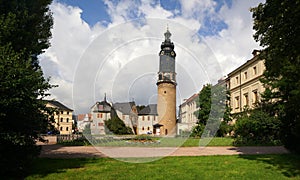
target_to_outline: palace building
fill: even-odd
[[[253,58],[249,60],[239,67],[234,70],[228,74],[226,81],[227,87],[230,93],[230,104],[233,114],[241,112],[246,108],[254,108],[256,103],[260,101],[261,97],[261,93],[263,93],[265,89],[262,83],[260,80],[263,76],[265,69],[264,60],[260,59],[258,55],[260,51],[255,50],[251,53],[253,54]]]

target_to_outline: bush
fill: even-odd
[[[140,135],[138,135],[133,138],[133,140],[152,140],[152,137],[148,135],[144,134]]]
[[[197,124],[197,125],[193,127],[192,132],[190,136],[191,137],[195,137],[200,138],[204,130],[205,126],[202,124]]]
[[[233,129],[233,127],[234,126],[230,125],[224,121],[222,121],[217,132],[216,136],[219,137],[224,137],[231,133]]]
[[[247,112],[243,114],[238,118],[234,127],[235,137],[236,138],[234,144],[237,145],[276,145],[280,144],[280,135],[279,137],[280,129],[280,121],[275,117],[270,116],[269,114],[263,111],[259,110],[253,110],[250,114]]]
[[[90,145],[90,142],[84,137],[82,137],[77,139],[65,141],[59,142],[59,144],[69,146],[86,146]]]

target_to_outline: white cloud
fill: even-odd
[[[252,22],[250,8],[256,6],[260,1],[234,1],[232,7],[228,8],[227,6],[223,6],[220,12],[220,16],[228,26],[228,28],[223,30],[219,33],[219,36],[205,37],[205,41],[211,48],[215,54],[223,69],[225,75],[245,62],[252,57],[251,52],[255,49],[260,49],[259,45],[254,40],[252,36],[254,33],[252,29]]]
[[[163,9],[159,4],[154,5],[146,1],[136,4],[128,0],[113,4],[111,1],[105,1],[112,22],[105,28],[99,23],[91,27],[81,19],[81,9],[54,2],[51,6],[54,18],[53,37],[51,41],[52,46],[40,58],[42,67],[46,76],[52,76],[52,84],[59,84],[58,88],[51,90],[52,97],[75,109],[77,113],[87,113],[95,101],[103,99],[104,93],[108,93],[108,98],[114,102],[119,101],[126,101],[134,99],[139,104],[153,103],[156,95],[156,79],[158,68],[158,54],[167,23],[172,34],[171,38],[175,45],[178,87],[178,104],[185,98],[200,90],[203,84],[208,82],[213,83],[219,78],[250,58],[250,53],[257,45],[252,38],[252,30],[251,15],[248,11],[250,6],[255,6],[258,2],[235,1],[230,9],[224,5],[218,14],[214,10],[215,2],[207,0],[203,1],[182,1],[182,16],[174,16],[173,12]],[[203,24],[204,15],[213,18],[220,18],[228,25],[228,29],[224,29],[217,36],[199,37],[195,35]],[[133,17],[146,17],[141,20],[126,22]]]

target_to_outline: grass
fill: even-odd
[[[147,163],[128,163],[109,158],[87,159],[52,159],[40,158],[35,161],[33,165],[30,174],[24,179],[103,179],[107,180],[112,179],[182,179],[265,179],[300,179],[300,155],[286,154],[284,155],[257,155],[213,156],[183,157],[168,157],[155,161]]]
[[[208,143],[207,146],[233,146],[234,139],[229,137],[225,138],[219,137],[215,137],[211,139],[204,139],[200,140],[199,138],[183,138],[179,137],[175,138],[168,137],[162,138],[155,137],[151,137],[151,139],[158,141],[160,142],[158,143],[148,143],[144,144],[138,143],[131,143],[127,140],[117,140],[109,139],[97,140],[97,142],[93,143],[94,145],[103,146],[141,146],[146,147],[144,146],[151,147],[180,147],[178,146],[187,147],[195,147],[200,145],[198,144],[205,145]],[[76,141],[72,142],[73,141],[67,141],[60,144],[65,145],[72,145],[70,146],[79,145],[87,145],[89,144],[85,141],[80,142]]]

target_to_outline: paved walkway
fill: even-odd
[[[59,158],[70,158],[93,157],[109,157],[116,158],[139,157],[152,157],[175,156],[198,156],[221,155],[229,155],[252,154],[282,154],[289,153],[285,148],[281,146],[245,147],[182,147],[178,148],[174,147],[136,147],[105,147],[83,146],[72,146],[50,145],[42,145],[42,152],[40,157]]]

